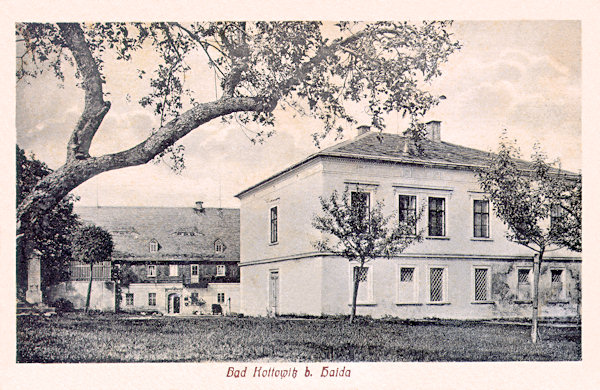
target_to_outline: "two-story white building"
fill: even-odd
[[[241,246],[240,259],[241,311],[248,315],[295,314],[321,315],[348,314],[351,303],[353,268],[357,265],[341,257],[317,252],[312,243],[321,238],[321,233],[312,226],[313,217],[321,213],[319,196],[327,196],[334,190],[364,193],[371,205],[381,199],[385,202],[384,214],[399,216],[424,210],[417,229],[424,231],[424,240],[411,246],[403,253],[390,259],[382,258],[368,263],[368,270],[359,289],[357,314],[378,317],[387,315],[404,318],[503,318],[530,317],[532,307],[532,251],[505,238],[506,226],[496,218],[477,181],[475,170],[488,162],[489,153],[441,141],[439,121],[428,122],[428,138],[422,141],[422,153],[416,153],[413,140],[399,135],[365,131],[357,137],[316,153],[238,194],[241,204]],[[579,314],[581,258],[577,253],[561,250],[546,254],[541,268],[540,289],[541,316],[568,317]]]

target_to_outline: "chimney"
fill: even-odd
[[[426,134],[427,132],[426,138],[432,141],[437,142],[441,142],[441,121],[433,120],[426,123]]]
[[[362,125],[357,127],[357,136],[360,136],[369,132],[370,130],[370,126],[368,125]]]

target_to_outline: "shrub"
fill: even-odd
[[[58,298],[52,305],[56,310],[56,311],[60,313],[67,312],[73,312],[74,310],[74,306],[72,302],[65,298]]]
[[[221,305],[217,304],[212,304],[212,313],[213,315],[220,314],[222,315],[223,313]]]

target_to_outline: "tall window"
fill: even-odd
[[[270,242],[275,244],[278,240],[278,210],[277,206],[270,208]]]
[[[223,242],[219,239],[217,239],[214,244],[214,249],[216,253],[220,253],[224,252],[225,247],[224,246]]]
[[[411,233],[416,235],[416,196],[399,195],[399,221],[402,225],[402,223],[407,224],[411,226]]]
[[[490,299],[490,293],[489,282],[488,275],[489,277],[489,272],[488,268],[474,268],[474,301],[486,301]]]
[[[369,266],[365,265],[364,267],[356,266],[351,266],[351,274],[349,280],[349,298],[351,298],[353,293],[354,283],[353,283],[357,278],[359,281],[359,286],[357,294],[357,303],[362,304],[371,303],[372,299],[372,280],[373,276]]]
[[[149,250],[151,253],[155,253],[158,252],[159,246],[157,241],[153,239],[153,240],[150,241],[149,246]]]
[[[217,302],[220,304],[225,302],[225,294],[223,293],[217,293]]]
[[[197,264],[193,264],[192,266],[191,264],[191,276],[198,276],[199,274],[199,266]]]
[[[563,279],[564,273],[562,269],[551,269],[551,298],[558,300],[566,298],[564,292]]]
[[[429,213],[428,236],[445,236],[445,199],[441,198],[429,197]]]
[[[556,226],[560,223],[563,216],[563,211],[561,206],[557,204],[553,204],[551,207],[550,211],[550,215],[551,227],[552,228]]]
[[[479,238],[489,238],[489,201],[485,200],[474,200],[474,237]]]
[[[129,306],[133,306],[134,304],[134,294],[132,293],[126,293],[126,305]]]
[[[517,286],[517,294],[518,300],[527,301],[531,300],[531,289],[532,287],[530,275],[531,273],[531,269],[526,268],[518,269],[517,279],[518,277]]]
[[[399,282],[398,299],[399,303],[417,303],[417,276],[415,267],[411,267],[401,266],[399,270]]]
[[[156,265],[148,265],[147,268],[147,276],[150,277],[156,277],[157,272]]]
[[[430,268],[429,288],[430,296],[430,302],[443,302],[445,298],[444,274],[445,268]]]
[[[148,293],[148,306],[156,306],[156,293]]]
[[[361,229],[367,231],[369,226],[368,222],[370,217],[370,194],[367,192],[351,192],[351,206],[353,210],[357,211],[358,215],[359,221],[361,221]]]
[[[216,276],[225,276],[226,274],[226,269],[225,265],[217,265],[216,268]]]
[[[178,265],[176,264],[170,264],[169,267],[169,275],[172,276],[178,276]]]

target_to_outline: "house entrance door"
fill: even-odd
[[[175,293],[168,295],[168,313],[171,314],[179,314],[180,312],[180,295]]]
[[[269,284],[269,308],[272,315],[279,315],[279,275],[278,270],[274,270],[270,271]]]

